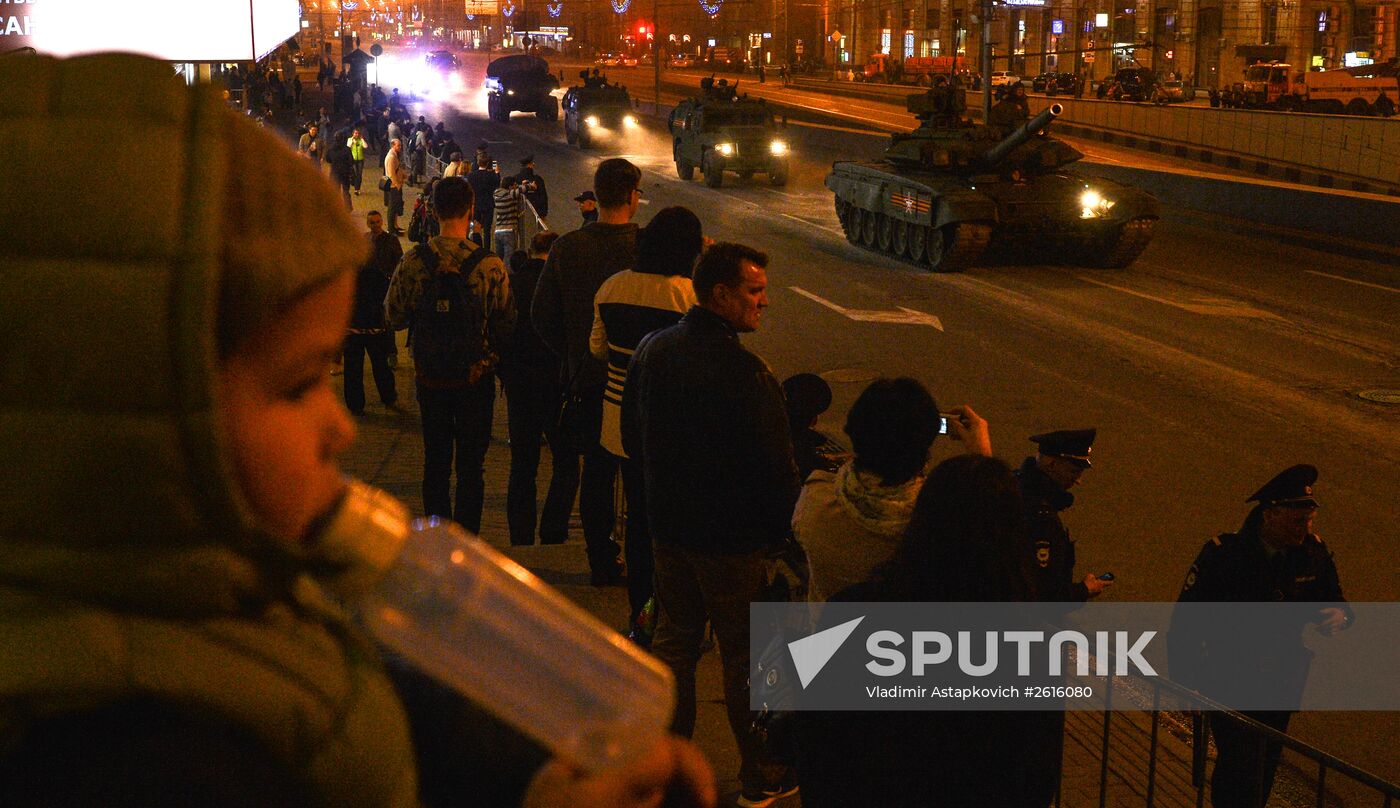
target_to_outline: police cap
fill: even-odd
[[[1317,508],[1318,504],[1313,495],[1312,487],[1318,477],[1318,471],[1315,466],[1307,464],[1299,464],[1280,472],[1245,501],[1257,502],[1266,507]]]
[[[1059,457],[1073,462],[1085,468],[1091,467],[1090,456],[1092,445],[1096,437],[1096,428],[1072,430],[1060,430],[1031,436],[1029,440],[1037,444],[1039,453],[1043,455]]]

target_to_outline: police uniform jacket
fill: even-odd
[[[1060,486],[1036,466],[1035,458],[1029,456],[1016,472],[1020,485],[1026,527],[1035,552],[1033,568],[1038,600],[1046,602],[1082,602],[1088,599],[1088,588],[1081,582],[1074,580],[1075,546],[1058,513],[1074,504],[1074,496]]]
[[[1313,533],[1301,545],[1270,552],[1254,526],[1248,523],[1240,532],[1223,534],[1206,542],[1187,574],[1178,603],[1296,603],[1309,605],[1280,613],[1268,624],[1244,623],[1241,610],[1214,609],[1176,610],[1169,637],[1170,676],[1178,682],[1229,703],[1232,694],[1240,693],[1241,688],[1278,687],[1296,697],[1302,693],[1311,654],[1302,643],[1303,627],[1319,618],[1320,609],[1334,605],[1353,615],[1343,595],[1335,563],[1324,542]]]

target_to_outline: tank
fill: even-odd
[[[1070,145],[1045,134],[1063,107],[1054,103],[1020,126],[998,125],[995,110],[989,126],[965,119],[965,92],[955,81],[907,98],[907,108],[921,123],[910,133],[894,134],[881,162],[836,162],[824,183],[835,194],[835,209],[850,242],[941,272],[960,271],[975,264],[990,245],[1033,245],[1035,252],[1104,267],[1127,267],[1145,250],[1160,212],[1157,199],[1138,189],[1104,179],[1085,177],[1065,168],[1084,156]]]

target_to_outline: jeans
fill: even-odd
[[[722,662],[724,697],[729,724],[739,746],[741,761],[739,779],[744,789],[757,789],[779,783],[787,773],[787,767],[770,760],[760,737],[750,729],[755,715],[749,708],[749,604],[758,597],[764,580],[764,560],[760,553],[736,556],[706,555],[654,541],[655,590],[658,606],[658,624],[650,652],[670,668],[676,679],[678,701],[671,730],[686,737],[693,735],[696,711],[696,671],[707,618],[715,631]]]
[[[363,413],[365,406],[365,395],[363,383],[363,371],[364,357],[368,353],[372,373],[381,401],[386,405],[394,405],[397,400],[396,386],[393,372],[388,366],[388,345],[383,334],[348,334],[344,347],[344,396],[347,409],[352,413],[358,415]]]
[[[364,163],[364,159],[352,160],[353,167],[352,174],[352,184],[356,192],[361,191]]]
[[[417,386],[424,445],[424,467],[422,489],[425,515],[453,519],[472,532],[479,534],[484,496],[484,462],[491,435],[496,378],[489,374],[475,384],[464,388],[444,389],[425,388],[421,383]],[[455,453],[456,477],[455,510],[449,493]]]
[[[501,372],[502,386],[506,397],[511,458],[506,507],[511,545],[533,545],[536,527],[537,480],[542,434],[548,442],[552,458],[552,472],[539,525],[539,535],[541,544],[559,544],[567,540],[568,522],[579,486],[579,470],[577,460],[562,450],[557,429],[557,420],[562,394],[556,370],[536,371],[530,368],[519,368]]]
[[[493,234],[492,247],[497,256],[508,263],[511,256],[516,250],[518,241],[518,234],[515,229],[508,230],[495,230]]]

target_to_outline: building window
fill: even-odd
[[[1271,4],[1264,6],[1262,10],[1260,44],[1266,44],[1275,43],[1278,32],[1278,6]]]
[[[892,43],[892,33],[890,28],[883,28],[881,34],[881,52],[887,55],[891,53]]]
[[[904,58],[907,59],[915,56],[915,36],[913,30],[906,30],[904,34]]]
[[[935,8],[930,8],[927,12],[925,28],[937,30],[941,30],[941,9]]]

